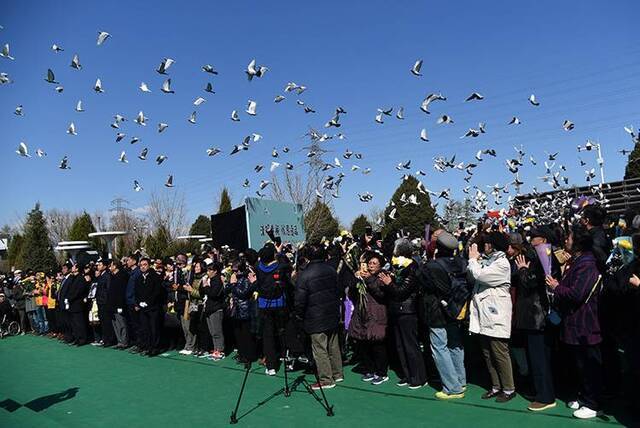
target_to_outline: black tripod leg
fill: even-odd
[[[327,413],[327,416],[334,416],[333,407],[334,406],[329,405],[328,401],[327,399],[318,374],[317,366],[315,366],[314,369],[314,375],[322,397],[322,401],[319,400],[325,409]]]
[[[245,374],[241,388],[235,408],[230,417],[230,424],[235,424],[238,422],[237,417],[237,413],[242,397],[245,387],[249,372],[251,368],[251,363],[247,363],[246,365]]]

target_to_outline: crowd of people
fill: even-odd
[[[344,232],[334,239],[295,246],[273,239],[257,251],[207,247],[198,255],[179,254],[170,258],[152,258],[140,251],[118,260],[100,259],[95,262],[65,262],[58,272],[15,271],[5,275],[1,311],[15,315],[24,331],[50,336],[75,346],[92,345],[113,348],[152,357],[169,350],[218,362],[231,354],[241,365],[259,361],[271,377],[280,370],[305,368],[318,373],[313,389],[329,389],[344,380],[344,366],[351,363],[364,381],[378,386],[388,381],[390,369],[398,374],[397,386],[416,390],[430,383],[439,390],[434,396],[441,400],[459,400],[465,397],[468,379],[488,386],[481,398],[505,404],[519,394],[529,399],[528,410],[536,412],[553,408],[562,396],[577,418],[596,418],[610,400],[625,397],[636,410],[640,407],[633,389],[640,377],[640,216],[612,221],[600,205],[587,205],[574,218],[548,225],[522,221],[516,224],[504,218],[485,218],[472,228],[460,227],[454,234],[440,228],[424,238],[382,237],[368,229],[361,237]]]

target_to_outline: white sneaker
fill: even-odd
[[[571,401],[567,403],[567,407],[570,409],[574,410],[578,410],[580,408],[580,404],[577,400],[575,401]]]
[[[265,372],[268,376],[275,376],[276,374],[276,370],[274,369],[266,369]]]
[[[194,352],[190,350],[186,350],[186,349],[180,352],[184,355],[192,355],[193,353]]]
[[[573,411],[573,416],[580,419],[589,419],[594,418],[600,415],[602,413],[601,412],[593,410],[585,406],[583,406],[574,412]]]

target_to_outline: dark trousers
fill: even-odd
[[[129,344],[134,345],[140,347],[141,345],[140,338],[141,340],[141,330],[140,315],[139,311],[135,310],[134,306],[127,306],[127,320],[129,339]]]
[[[396,348],[402,370],[402,378],[406,379],[409,384],[413,386],[425,384],[427,380],[426,375],[426,370],[424,362],[424,358],[421,352],[417,336],[418,322],[417,314],[400,314],[395,316],[391,319],[396,343]]]
[[[87,322],[84,311],[78,312],[70,312],[69,314],[71,329],[73,340],[76,344],[83,345],[87,343]]]
[[[60,315],[62,331],[65,342],[71,342],[74,340],[72,328],[71,317],[71,313],[67,310],[61,310]]]
[[[143,350],[154,352],[158,351],[160,342],[160,335],[162,326],[163,318],[162,310],[159,308],[147,308],[139,311],[140,333],[140,337],[138,346]]]
[[[581,404],[593,410],[600,410],[600,398],[603,386],[602,365],[602,357],[599,343],[598,345],[569,345],[576,362],[578,381],[575,385],[578,387],[575,391],[577,397]]]
[[[256,345],[255,340],[251,332],[251,319],[244,320],[238,319],[233,319],[233,330],[238,353],[241,358],[248,362],[254,362],[257,358]]]
[[[98,315],[100,322],[103,345],[108,346],[113,345],[117,343],[113,326],[112,322],[113,314],[106,309],[104,305],[98,305]]]
[[[46,320],[47,318],[49,332],[54,333],[58,331],[56,315],[56,313],[55,309],[53,309],[45,308]]]
[[[362,340],[358,342],[358,351],[360,355],[362,364],[364,371],[368,374],[372,373],[378,376],[383,377],[387,375],[388,365],[388,361],[386,343],[383,341],[376,341]]]
[[[266,367],[269,369],[278,369],[281,356],[284,354],[286,345],[285,331],[287,320],[287,313],[285,309],[266,309],[261,311],[262,329],[263,347],[263,351],[266,361]]]
[[[532,378],[536,392],[535,401],[546,404],[555,402],[555,396],[550,357],[552,353],[544,332],[527,332],[527,347],[530,361],[530,365]]]
[[[25,309],[18,309],[18,315],[21,332],[24,333],[27,331],[27,317]]]

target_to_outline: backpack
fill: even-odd
[[[462,271],[456,272],[452,272],[447,264],[439,262],[442,259],[435,259],[436,263],[447,272],[451,284],[448,293],[442,296],[441,305],[443,310],[447,317],[454,321],[461,321],[467,319],[469,302],[471,295],[471,291],[467,279],[467,269],[466,262]]]

